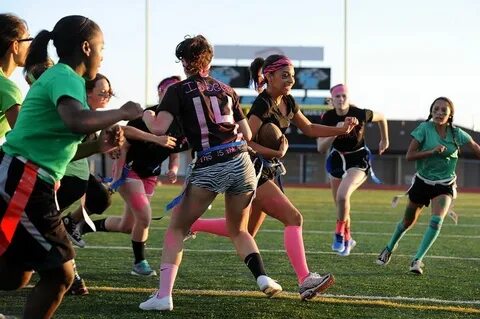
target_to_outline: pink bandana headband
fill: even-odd
[[[264,68],[262,72],[265,75],[269,73],[273,73],[284,67],[291,65],[293,65],[292,61],[287,57],[283,57],[278,60]]]
[[[338,85],[333,86],[330,90],[332,97],[343,94],[347,95],[348,94],[348,90],[346,85],[342,84],[338,84]]]

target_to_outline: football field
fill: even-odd
[[[54,318],[334,318],[480,318],[480,194],[460,193],[453,209],[460,215],[458,226],[447,216],[439,237],[425,259],[424,276],[410,274],[407,267],[421,240],[429,219],[430,209],[425,209],[417,225],[405,235],[387,267],[375,265],[376,257],[385,246],[402,215],[407,200],[401,199],[396,209],[391,207],[391,199],[399,191],[371,190],[359,190],[352,197],[352,233],[357,245],[349,257],[341,257],[332,252],[330,247],[335,224],[335,212],[330,190],[313,188],[287,188],[286,193],[304,216],[304,237],[308,263],[312,272],[333,272],[337,282],[323,295],[307,302],[300,302],[296,277],[283,248],[283,224],[268,217],[256,238],[264,260],[268,274],[283,286],[284,292],[274,299],[269,299],[259,292],[253,277],[236,253],[228,239],[207,234],[201,234],[185,243],[184,259],[179,271],[174,291],[174,311],[165,313],[145,312],[137,308],[158,286],[158,277],[141,278],[130,275],[132,264],[131,242],[129,235],[114,233],[95,233],[84,236],[87,247],[77,250],[77,263],[81,276],[86,281],[90,294],[86,296],[66,296]],[[164,232],[170,220],[167,215],[161,221],[152,221],[146,255],[152,267],[158,269]],[[20,317],[25,299],[31,287],[16,292],[0,292],[0,313]],[[155,217],[163,215],[164,205],[178,193],[180,186],[159,186],[152,204]],[[204,217],[223,217],[223,197],[219,196]],[[113,206],[105,213],[109,215],[120,215],[124,206],[121,198],[116,193]]]

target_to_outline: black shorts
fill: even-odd
[[[282,163],[278,160],[267,160],[263,159],[263,163],[262,164],[260,160],[255,161],[255,170],[257,171],[262,167],[262,169],[258,182],[257,188],[264,184],[265,183],[269,180],[273,180],[277,177],[283,175],[285,175],[286,171]]]
[[[63,211],[86,194],[85,207],[89,214],[102,214],[111,204],[111,197],[108,191],[108,189],[91,174],[90,175],[88,181],[82,179],[75,176],[65,176],[62,178],[60,187],[57,192],[57,198],[61,212]]]
[[[422,179],[417,176],[415,176],[413,184],[408,191],[408,195],[411,202],[418,204],[421,204],[427,207],[429,206],[431,199],[441,195],[450,195],[453,199],[454,195],[456,186],[455,182],[449,185],[444,185],[440,184],[432,185],[425,183]]]
[[[355,152],[345,154],[335,150],[330,153],[327,159],[326,164],[326,169],[329,174],[334,177],[339,179],[343,178],[349,168],[357,168],[363,171],[368,175],[369,171],[371,167],[369,161],[369,155],[367,149],[362,149]]]
[[[37,176],[31,190],[23,196],[22,201],[26,205],[19,213],[20,218],[16,227],[9,228],[14,232],[10,243],[1,257],[3,263],[7,264],[9,268],[13,267],[24,270],[45,270],[59,267],[65,262],[74,258],[75,253],[60,218],[60,211],[56,208],[54,186],[41,179]],[[19,159],[0,152],[0,198],[0,221],[7,213],[11,217],[10,203],[14,197],[17,190],[25,190],[26,180],[21,178],[27,165]],[[15,203],[21,205],[20,201]]]

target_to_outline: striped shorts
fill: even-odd
[[[246,193],[254,191],[257,185],[257,180],[254,167],[249,155],[248,152],[242,152],[237,156],[227,161],[199,168],[193,168],[188,178],[189,183],[216,193],[225,193],[234,195]]]
[[[46,270],[58,267],[75,256],[75,252],[68,238],[55,203],[55,193],[54,186],[38,177],[38,170],[30,163],[26,164],[18,158],[10,156],[0,151],[0,253],[2,261],[6,263],[9,268],[13,267],[24,270]]]

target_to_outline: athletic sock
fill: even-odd
[[[414,259],[422,260],[437,238],[440,232],[443,220],[440,216],[435,215],[431,217],[429,225],[426,231],[418,249]]]
[[[345,225],[344,236],[344,241],[349,241],[351,239],[350,224],[349,222],[347,226],[347,224]]]
[[[144,252],[145,250],[146,242],[139,242],[131,240],[134,256],[135,261],[133,262],[136,264],[143,260],[145,260],[145,256]]]
[[[400,220],[396,227],[396,228],[388,244],[387,245],[387,249],[391,252],[392,252],[396,245],[404,235],[407,231],[406,227],[405,229],[403,218],[402,220]]]
[[[310,273],[308,268],[306,259],[303,239],[302,230],[302,226],[287,226],[284,230],[284,245],[291,264],[297,276],[297,279],[300,285],[303,281]]]
[[[101,219],[93,221],[94,224],[96,229],[96,232],[107,232],[109,231],[105,228],[105,224],[106,218],[102,219]],[[87,223],[83,223],[82,230],[81,228],[82,234],[93,232],[94,232],[94,231]]]
[[[244,261],[247,266],[256,279],[260,276],[262,275],[266,275],[266,271],[265,270],[263,261],[260,254],[258,253],[251,253],[246,257]]]
[[[340,235],[344,236],[345,230],[346,221],[338,220],[337,219],[336,225],[336,229],[335,233]]]
[[[191,232],[204,232],[214,234],[219,236],[228,237],[228,233],[226,225],[226,219],[224,218],[218,218],[216,219],[197,219],[193,224],[190,229]]]
[[[160,264],[160,276],[159,289],[157,293],[157,298],[161,298],[172,295],[173,288],[176,277],[178,270],[178,266],[174,264],[165,264]]]

